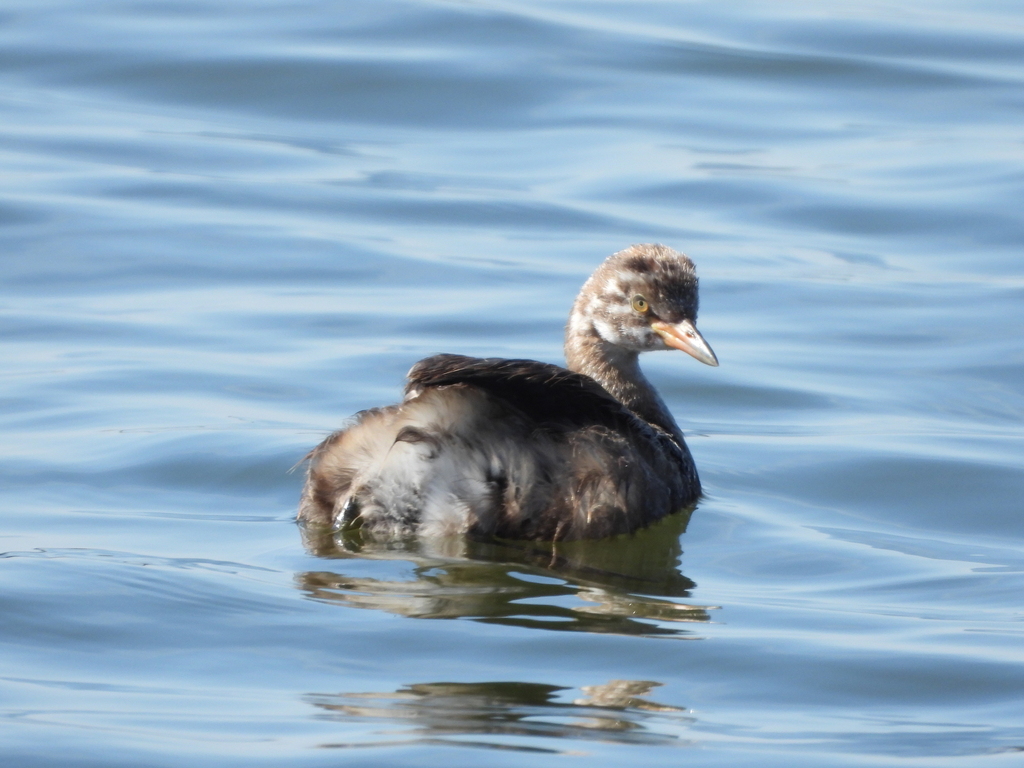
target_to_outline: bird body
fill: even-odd
[[[567,368],[529,360],[484,359],[442,354],[422,360],[411,369],[402,403],[360,412],[349,426],[331,435],[309,454],[307,476],[298,515],[302,522],[360,529],[372,535],[469,536],[543,540],[598,538],[635,530],[694,503],[701,491],[693,459],[671,414],[639,369],[636,356],[642,351],[677,347],[714,366],[718,362],[694,326],[697,307],[697,281],[691,260],[663,246],[635,246],[609,257],[587,281],[575,303],[566,331]]]

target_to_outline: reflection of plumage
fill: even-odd
[[[715,366],[718,361],[694,326],[697,309],[697,280],[691,260],[662,245],[634,246],[607,259],[589,279],[576,299],[565,334],[568,369],[528,360],[479,359],[443,354],[420,361],[410,371],[404,400],[400,404],[360,412],[351,426],[334,434],[312,451],[298,519],[388,535],[469,535],[551,540],[594,538],[635,530],[694,502],[701,492],[696,470],[678,426],[637,365],[640,351],[677,348]]]
[[[406,537],[400,540],[368,537],[358,530],[335,532],[325,526],[302,526],[301,533],[309,553],[331,560],[330,570],[296,573],[296,583],[311,600],[353,608],[375,610],[418,619],[459,618],[544,631],[597,633],[655,637],[689,635],[687,624],[710,621],[709,606],[693,605],[688,600],[695,583],[680,572],[681,537],[691,516],[689,507],[627,537],[552,542],[496,540],[479,541],[469,537]],[[407,567],[365,570],[367,560],[401,562]],[[353,572],[345,563],[359,565]]]
[[[654,701],[645,697],[662,683],[642,680],[612,680],[607,683],[582,687],[583,696],[570,696],[570,689],[541,683],[514,681],[461,683],[429,682],[412,684],[393,691],[306,695],[306,700],[318,708],[318,717],[341,721],[356,717],[361,724],[377,721],[387,728],[389,740],[384,745],[409,745],[468,744],[506,750],[523,748],[509,744],[506,737],[527,738],[538,745],[543,740],[597,741],[604,745],[652,746],[679,745],[678,731],[696,722],[684,709]],[[329,746],[374,746],[382,743],[355,740]],[[472,737],[472,741],[455,740],[459,737]],[[562,750],[543,750],[558,753]]]

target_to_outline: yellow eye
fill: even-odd
[[[650,309],[648,302],[643,296],[638,294],[632,297],[631,301],[631,305],[634,310],[641,313],[645,313]]]

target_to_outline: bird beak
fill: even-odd
[[[661,336],[667,346],[686,352],[699,361],[708,365],[716,367],[719,365],[716,355],[698,331],[692,322],[688,320],[684,320],[676,324],[671,324],[660,321],[651,322],[651,328]]]

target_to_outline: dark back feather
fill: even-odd
[[[599,426],[630,437],[636,448],[646,455],[655,450],[665,452],[681,463],[692,463],[688,450],[680,445],[668,432],[639,418],[590,377],[555,365],[526,359],[479,358],[450,354],[440,354],[420,360],[407,374],[406,396],[423,389],[461,384],[474,386],[507,403],[538,425],[550,429],[575,429]]]
[[[473,385],[505,401],[533,420],[544,423],[571,426],[598,424],[612,428],[639,426],[642,422],[590,377],[554,365],[526,359],[479,358],[450,354],[440,354],[420,361],[408,373],[407,396],[421,389],[459,384]]]

